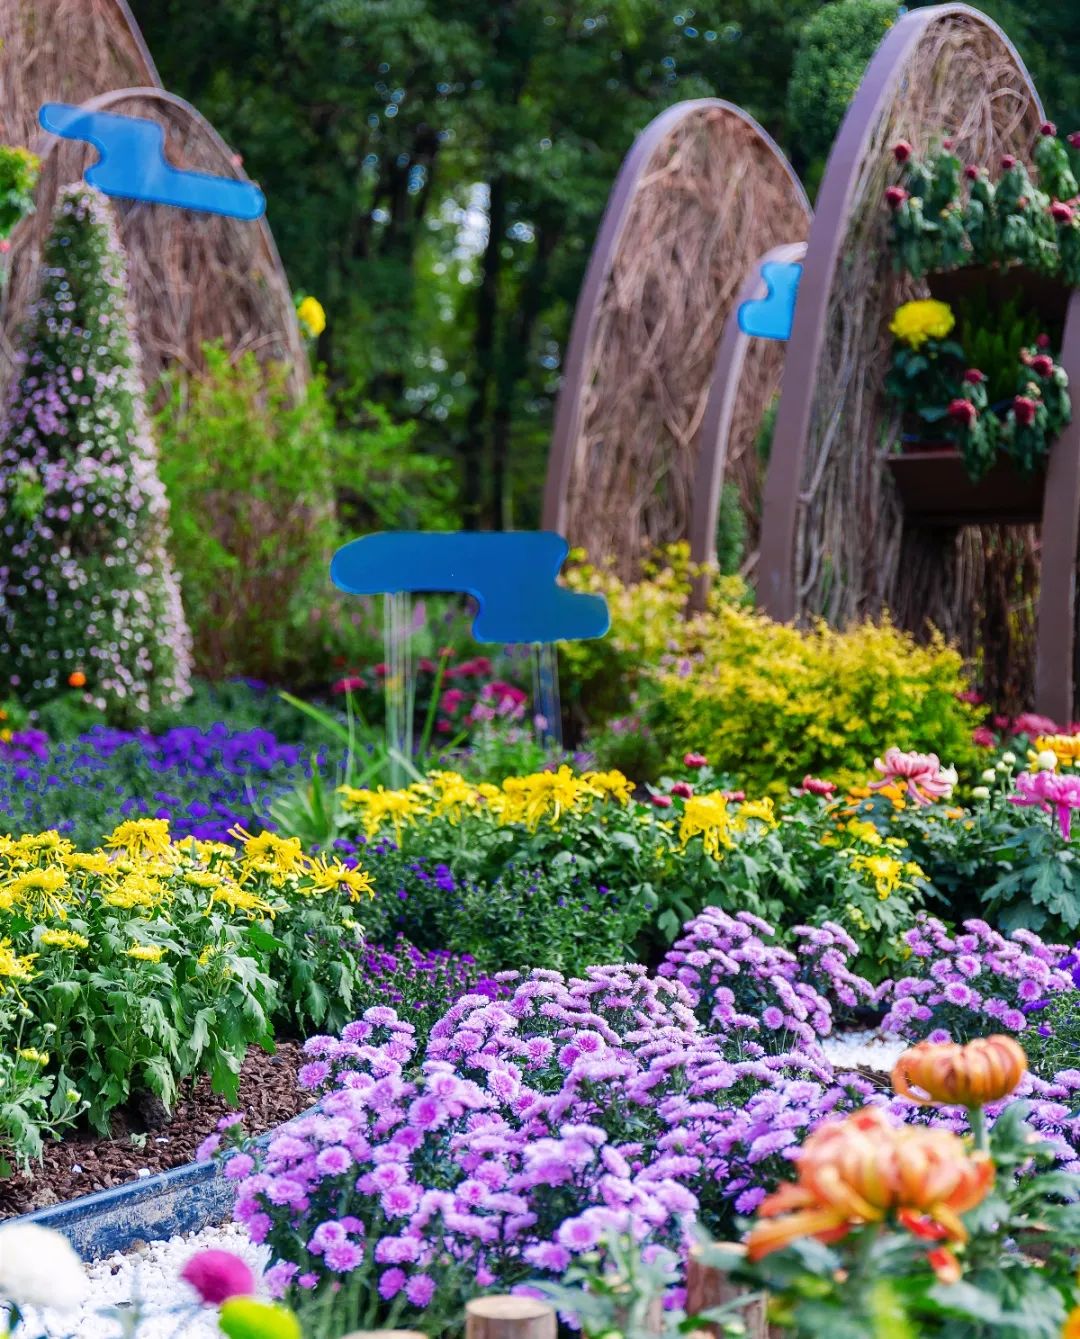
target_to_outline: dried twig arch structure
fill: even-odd
[[[125,0],[0,0],[0,142],[29,146],[38,135],[37,111],[44,101],[79,103],[115,88],[162,86],[156,67]]]
[[[638,137],[623,164],[610,197],[575,314],[555,422],[542,521],[626,575],[634,573],[647,547],[688,537],[704,418],[722,330],[748,271],[771,246],[806,238],[811,211],[800,183],[773,141],[745,112],[719,99],[706,99],[677,104],[655,119]],[[731,429],[731,459],[745,464],[765,405],[777,386],[784,350],[763,340],[747,357],[748,393]],[[746,469],[745,493],[750,498],[756,486]]]
[[[220,338],[234,356],[251,348],[262,359],[281,361],[290,367],[294,393],[301,393],[306,381],[307,363],[296,321],[290,290],[266,218],[254,222],[139,202],[113,200],[128,258],[129,278],[147,384],[152,386],[166,368],[178,365],[190,372],[200,367],[203,343]],[[174,165],[246,181],[238,159],[204,117],[190,104],[158,87],[116,89],[84,101],[89,109],[154,119],[165,128],[167,154]],[[42,156],[42,173],[36,196],[37,212],[19,226],[12,238],[10,281],[4,307],[4,332],[11,338],[34,294],[36,268],[58,191],[65,184],[80,178],[97,153],[90,145],[39,134],[31,146]]]
[[[991,164],[1007,151],[1028,158],[1044,114],[1027,70],[1004,33],[982,13],[965,5],[944,5],[910,12],[888,33],[873,59],[834,144],[817,200],[787,360],[766,486],[758,591],[763,608],[782,621],[821,614],[838,625],[890,609],[902,624],[921,633],[930,622],[972,653],[986,634],[978,625],[982,592],[996,580],[1033,587],[1037,533],[988,527],[933,531],[906,526],[884,460],[893,424],[881,391],[892,345],[886,329],[892,309],[916,290],[892,272],[881,196],[897,172],[889,147],[901,137],[922,148],[944,128],[965,160]],[[1044,512],[1036,705],[1048,714],[1067,721],[1071,711],[1073,596],[1080,487],[1080,425],[1076,421],[1057,442],[1051,457]],[[1061,358],[1072,379],[1080,375],[1080,311],[1074,297]],[[1031,647],[1030,627],[1015,634],[1013,654]],[[1010,610],[1007,619],[1013,625],[1024,611]]]

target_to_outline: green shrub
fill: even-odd
[[[899,7],[895,0],[840,0],[822,7],[804,26],[794,60],[788,91],[788,114],[792,129],[793,145],[807,164],[826,158],[849,104],[863,77],[867,63],[898,16]]]
[[[318,381],[299,405],[292,402],[285,365],[262,366],[251,352],[232,362],[220,344],[205,347],[206,371],[200,376],[170,378],[167,401],[158,416],[163,474],[174,517],[173,553],[182,577],[185,604],[193,635],[197,668],[212,679],[244,674],[264,679],[277,678],[289,656],[291,641],[328,585],[328,563],[337,537],[333,519],[329,409]]]
[[[886,621],[839,632],[820,624],[809,630],[778,624],[759,613],[720,602],[710,612],[686,626],[681,657],[657,670],[647,719],[665,744],[672,762],[688,751],[704,753],[715,768],[736,777],[740,786],[755,793],[781,794],[809,773],[843,783],[863,781],[875,757],[890,746],[936,752],[944,763],[971,770],[977,754],[970,735],[977,722],[973,709],[956,697],[966,687],[961,656],[937,637],[924,647]]]
[[[336,597],[329,583],[328,560],[337,545],[369,528],[445,528],[450,523],[445,463],[409,450],[412,428],[394,425],[378,407],[360,406],[361,427],[337,429],[323,380],[314,378],[301,402],[294,402],[285,365],[261,365],[250,351],[233,360],[219,344],[205,347],[205,371],[197,377],[172,376],[157,422],[162,446],[162,470],[174,515],[174,547],[200,671],[217,680],[234,674],[294,683],[320,661],[367,645],[366,625],[355,597]],[[335,499],[340,504],[342,524],[335,517]],[[329,677],[320,664],[317,682]]]
[[[142,717],[156,706],[182,700],[189,688],[189,639],[178,587],[166,553],[168,508],[147,423],[127,303],[124,259],[107,204],[97,192],[77,184],[62,192],[43,257],[41,292],[30,314],[0,431],[0,679],[26,705],[36,705],[71,687],[84,687],[95,705],[121,721]]]
[[[33,193],[40,171],[40,159],[26,148],[0,144],[0,239],[7,238],[19,222],[33,210]]]

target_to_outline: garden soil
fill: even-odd
[[[17,1173],[0,1183],[0,1218],[5,1218],[134,1180],[144,1171],[155,1174],[192,1161],[198,1144],[215,1129],[218,1120],[229,1111],[243,1112],[247,1133],[258,1134],[296,1115],[311,1105],[312,1096],[297,1087],[296,1076],[302,1060],[301,1044],[293,1041],[280,1042],[273,1057],[252,1046],[241,1069],[238,1104],[234,1105],[211,1091],[209,1076],[184,1086],[171,1115],[144,1103],[141,1110],[129,1109],[115,1113],[111,1136],[104,1138],[94,1132],[75,1133],[61,1141],[46,1144],[43,1165],[34,1164],[28,1173]]]

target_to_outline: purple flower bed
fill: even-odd
[[[694,1014],[696,997],[678,981],[650,977],[641,966],[611,966],[568,981],[550,971],[499,974],[508,999],[465,996],[444,1013],[422,1049],[411,1026],[388,1007],[372,1007],[339,1038],[312,1038],[303,1080],[322,1098],[321,1111],[272,1142],[264,1157],[238,1152],[226,1162],[226,1174],[237,1182],[236,1215],[257,1241],[269,1241],[278,1260],[271,1275],[275,1290],[347,1288],[367,1299],[365,1322],[396,1322],[402,1310],[426,1308],[434,1294],[432,1269],[438,1261],[440,1306],[456,1307],[476,1287],[512,1286],[539,1275],[559,1276],[572,1256],[591,1249],[608,1229],[627,1230],[657,1246],[680,1247],[694,1215],[719,1230],[734,1211],[749,1212],[786,1167],[786,1154],[825,1113],[865,1102],[872,1085],[852,1074],[835,1082],[830,1067],[805,1052],[768,1057],[748,1027],[708,1033]]]
[[[111,828],[128,817],[168,818],[173,834],[223,842],[232,826],[267,826],[261,817],[273,799],[310,774],[310,761],[299,745],[282,743],[264,729],[234,731],[219,723],[205,730],[179,726],[160,735],[97,726],[71,742],[52,744],[39,730],[18,731],[0,749],[0,831],[15,835],[55,828],[91,850]]]
[[[912,953],[906,977],[882,983],[877,992],[878,1003],[888,1007],[882,1028],[911,1040],[964,1041],[998,1031],[1020,1034],[1038,1023],[1037,1015],[1053,993],[1075,987],[1070,972],[1078,959],[1065,945],[1046,944],[1029,930],[1017,929],[1007,939],[982,920],[966,920],[958,932],[952,934],[942,922],[922,912],[915,927],[903,936]]]

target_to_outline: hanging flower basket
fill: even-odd
[[[1042,518],[1045,469],[1040,469],[1031,474],[1023,473],[1007,457],[1001,456],[977,483],[970,478],[960,452],[952,442],[913,441],[906,444],[903,452],[886,458],[898,494],[910,521],[927,526],[977,525],[986,523],[1025,524],[1038,523]]]

